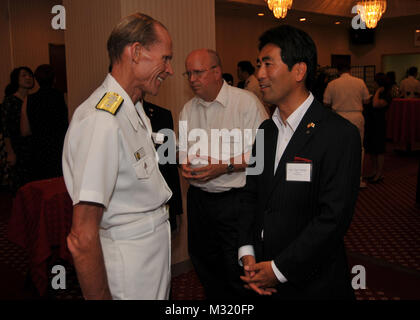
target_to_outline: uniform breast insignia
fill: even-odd
[[[110,92],[109,92],[104,95],[100,101],[96,106],[96,109],[102,110],[110,113],[114,116],[118,111],[124,100],[121,96],[116,93]]]
[[[146,153],[143,147],[141,148],[137,151],[134,154],[134,155],[136,159],[136,161],[138,161],[146,155]]]

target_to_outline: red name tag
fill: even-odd
[[[295,157],[294,160],[296,162],[312,163],[312,160],[304,158],[299,157]]]

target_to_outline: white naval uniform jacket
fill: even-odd
[[[128,224],[139,221],[148,212],[154,211],[166,203],[170,198],[172,194],[158,168],[157,155],[151,137],[152,130],[150,122],[146,115],[140,102],[134,106],[129,96],[109,73],[102,85],[84,102],[75,111],[65,139],[63,153],[63,173],[67,189],[72,199],[74,205],[82,201],[102,204],[105,208],[100,227],[104,229]],[[115,115],[95,108],[106,92],[115,92],[125,99]]]

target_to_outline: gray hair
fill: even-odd
[[[156,34],[155,25],[159,25],[166,29],[160,22],[147,15],[140,13],[134,13],[122,19],[114,28],[108,40],[107,45],[108,53],[110,60],[111,67],[115,62],[120,60],[122,54],[126,46],[136,42],[138,42],[143,46],[147,47],[159,41],[159,40]]]

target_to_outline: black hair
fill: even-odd
[[[251,63],[250,61],[240,61],[237,65],[241,70],[246,72],[250,75],[254,74],[255,70],[255,69]]]
[[[416,76],[418,71],[417,67],[413,66],[414,67],[410,67],[408,71],[408,75],[415,76]]]
[[[385,91],[386,92],[387,92],[391,89],[392,85],[390,80],[389,77],[386,76],[385,73],[384,73],[381,72],[376,74],[374,79],[379,86],[380,87],[384,87]]]
[[[5,95],[6,97],[12,95],[18,91],[19,87],[19,79],[21,71],[23,70],[27,71],[33,78],[34,75],[32,71],[29,67],[23,66],[13,69],[10,75],[10,83],[6,86],[5,91]]]
[[[337,69],[339,73],[342,73],[349,72],[351,68],[349,64],[345,63],[341,63],[337,65]]]
[[[233,80],[234,82],[233,76],[229,73],[223,73],[222,78],[223,76],[223,78],[227,83],[231,82],[233,86]]]
[[[45,65],[40,65],[35,71],[35,78],[41,88],[47,88],[52,87],[54,82],[55,74],[54,70],[52,66],[47,64],[43,64]]]
[[[315,77],[317,64],[317,51],[315,43],[309,35],[305,32],[289,25],[283,25],[267,30],[259,39],[259,50],[261,51],[263,47],[269,44],[273,44],[281,49],[281,59],[288,67],[290,72],[294,65],[301,62],[305,63],[307,67],[307,72],[305,84],[307,89],[311,89]]]

